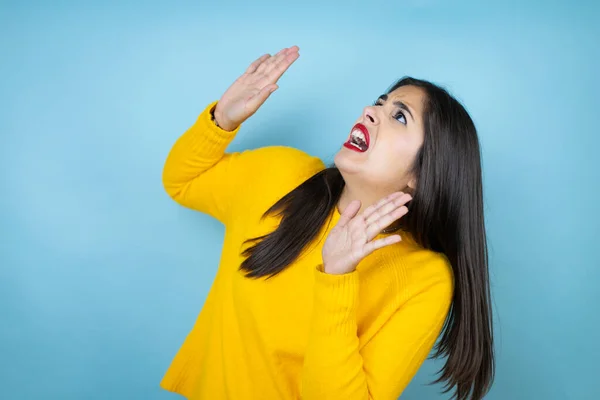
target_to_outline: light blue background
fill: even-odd
[[[497,379],[488,400],[599,399],[600,274],[598,201],[600,176],[598,161],[600,7],[589,2],[527,1],[492,2],[419,0],[373,1],[241,2],[179,2],[2,2],[0,8],[0,325],[0,399],[176,399],[157,385],[199,312],[217,266],[223,231],[218,222],[175,205],[161,187],[161,168],[171,145],[209,102],[216,100],[256,56],[297,43],[302,55],[280,82],[280,90],[248,121],[231,150],[277,144],[293,145],[330,161],[359,113],[395,80],[406,73],[444,84],[466,104],[480,131],[484,160],[486,206],[497,329]],[[428,361],[403,395],[403,399],[446,399],[437,386],[426,386],[442,363]]]

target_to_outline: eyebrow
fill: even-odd
[[[403,102],[398,100],[397,100],[393,102],[393,104],[401,109],[405,110],[411,117],[414,123],[414,117],[408,106]],[[388,95],[384,94],[385,95],[381,95],[378,100],[387,101],[388,97]]]

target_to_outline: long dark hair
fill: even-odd
[[[489,390],[495,374],[492,315],[488,271],[487,241],[484,220],[480,150],[476,128],[465,108],[444,89],[428,81],[405,77],[396,82],[387,92],[391,92],[402,86],[411,85],[423,89],[426,94],[424,109],[424,141],[411,168],[417,183],[410,206],[410,212],[401,219],[398,226],[411,235],[418,244],[427,249],[444,253],[450,262],[454,273],[455,287],[451,308],[432,357],[448,357],[435,383],[445,382],[444,393],[456,389],[453,398],[480,400]],[[274,204],[264,215],[281,215],[280,225],[271,233],[249,241],[254,244],[243,252],[246,258],[240,267],[248,277],[272,277],[290,265],[316,236],[339,201],[344,185],[343,177],[334,165],[314,175]]]

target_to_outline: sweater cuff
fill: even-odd
[[[356,333],[356,311],[358,302],[359,286],[358,272],[356,271],[344,274],[328,274],[323,271],[323,266],[319,265],[315,270],[314,305],[316,328],[325,333],[331,333],[337,331],[342,331],[348,333]]]
[[[215,154],[220,156],[224,150],[235,137],[241,127],[241,125],[232,131],[227,131],[217,126],[213,120],[211,114],[219,101],[212,101],[200,114],[191,129],[193,135],[189,144],[194,151],[207,155]]]

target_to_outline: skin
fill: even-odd
[[[361,153],[342,147],[333,160],[344,178],[346,185],[339,204],[339,209],[345,209],[352,200],[360,200],[364,208],[375,203],[381,198],[396,191],[410,191],[415,188],[416,180],[409,171],[423,142],[424,136],[422,117],[425,94],[421,88],[410,86],[403,86],[390,93],[385,100],[378,100],[376,104],[365,107],[361,116],[354,122],[364,124],[370,133],[370,146],[366,152]],[[399,100],[407,106],[408,112],[393,104]]]
[[[385,97],[378,100],[375,105],[365,107],[361,116],[355,123],[361,123],[367,127],[370,135],[370,145],[368,151],[361,153],[342,147],[336,155],[334,161],[345,181],[345,186],[338,204],[342,217],[325,242],[323,253],[326,272],[340,274],[352,272],[362,259],[379,248],[396,243],[402,239],[399,235],[373,240],[381,231],[406,214],[408,210],[405,205],[411,198],[409,192],[415,188],[416,178],[412,175],[410,168],[424,140],[422,117],[425,93],[422,89],[411,86],[405,86],[397,89]],[[397,106],[395,102],[401,102],[406,106],[407,110]]]
[[[346,184],[338,206],[341,216],[326,238],[322,253],[324,272],[331,274],[343,274],[353,272],[361,260],[379,248],[399,242],[401,238],[398,234],[376,239],[380,231],[407,213],[405,205],[411,199],[410,194],[398,191],[413,188],[416,180],[410,174],[409,169],[423,140],[421,117],[424,94],[419,88],[405,87],[396,90],[380,105],[366,107],[357,122],[363,123],[369,131],[371,138],[369,150],[364,153],[357,153],[343,147],[336,155],[335,162],[341,172]],[[233,131],[254,114],[273,92],[278,89],[277,81],[299,57],[298,45],[280,50],[275,56],[265,54],[253,62],[239,78],[227,89],[218,102],[214,111],[215,121],[224,130]],[[401,116],[398,107],[393,104],[397,99],[407,105],[410,112],[404,111]]]

